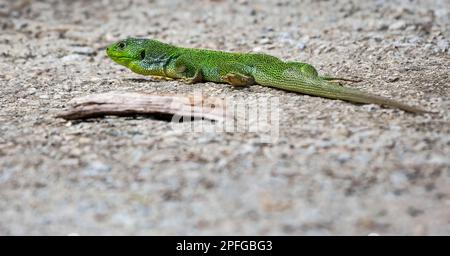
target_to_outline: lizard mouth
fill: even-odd
[[[135,59],[127,56],[120,55],[116,55],[109,53],[108,52],[108,56],[115,62],[122,65],[127,65],[132,61]]]
[[[113,60],[117,62],[129,62],[133,60],[133,58],[120,53],[114,51],[112,48],[108,47],[106,50],[107,55]]]
[[[110,55],[109,57],[113,59],[114,60],[129,61],[133,60],[133,58],[129,57],[120,56],[116,56]]]
[[[114,52],[107,50],[107,54],[110,58],[114,59],[123,60],[131,60],[132,58],[128,56],[124,56],[123,54],[115,54]]]

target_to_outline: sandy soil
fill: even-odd
[[[425,235],[450,234],[450,72],[450,3],[444,0],[414,1],[322,1],[151,1],[2,1],[0,7],[0,235],[40,234],[125,235],[218,235],[241,234],[249,235],[388,234]],[[238,90],[226,85],[208,83],[189,85],[174,81],[158,81],[134,74],[110,61],[103,52],[107,44],[129,36],[152,38],[184,46],[234,51],[261,51],[289,60],[308,61],[325,74],[362,78],[363,82],[351,86],[437,111],[436,115],[415,115],[374,105],[359,105],[307,96],[256,86]],[[261,98],[273,97],[279,100],[280,125],[278,139],[272,143],[262,142],[260,134],[252,132],[181,132],[173,128],[170,122],[143,117],[91,119],[86,122],[67,122],[55,117],[71,98],[111,90],[150,92],[192,93],[195,87],[205,93],[251,104]]]

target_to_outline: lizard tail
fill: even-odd
[[[408,105],[392,99],[360,91],[356,89],[335,85],[319,77],[315,77],[303,75],[294,75],[296,76],[288,75],[277,78],[277,76],[270,76],[266,73],[256,73],[254,76],[257,83],[261,85],[309,95],[323,97],[333,99],[338,99],[356,103],[371,104],[375,104],[398,108],[408,112],[417,113],[433,113],[422,108]]]

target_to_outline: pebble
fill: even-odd
[[[444,52],[448,50],[449,48],[449,41],[444,39],[440,40],[437,43],[437,47],[438,47],[440,51]]]
[[[95,50],[89,47],[75,47],[72,49],[74,54],[83,55],[89,55],[87,56],[95,55]]]
[[[406,23],[403,21],[401,20],[393,23],[389,26],[389,30],[397,30],[404,29],[406,27]]]
[[[92,161],[94,162],[89,163],[87,167],[82,171],[84,176],[97,176],[103,173],[109,172],[111,170],[111,166],[108,165],[102,162],[96,161]]]
[[[268,38],[262,38],[259,42],[259,43],[264,45],[265,44],[270,44],[273,42]]]
[[[423,39],[421,37],[417,36],[414,36],[408,39],[409,44],[410,43],[415,44],[419,44],[423,42]]]
[[[299,42],[296,46],[298,49],[303,50],[306,48],[306,44],[301,42]]]
[[[392,77],[388,77],[387,80],[389,82],[395,82],[401,79],[400,78],[399,76],[390,76]]]
[[[397,171],[397,172],[392,173],[390,176],[390,181],[394,187],[398,189],[402,189],[406,187],[408,184],[408,179],[406,175],[402,172]]]
[[[76,54],[72,54],[64,56],[61,60],[63,62],[74,62],[79,61],[83,58],[80,55]]]
[[[33,87],[29,89],[28,88],[27,93],[28,95],[32,95],[36,93],[37,89]]]
[[[351,159],[352,155],[351,157],[351,154],[345,152],[343,153],[342,153],[337,156],[337,160],[341,163],[343,163]]]
[[[262,50],[262,48],[258,46],[256,47],[255,47],[251,50],[254,52],[261,52]]]

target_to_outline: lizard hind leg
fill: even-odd
[[[342,85],[343,84],[339,82],[350,82],[354,83],[361,82],[361,80],[350,79],[346,78],[334,77],[322,76],[318,76],[318,73],[316,69],[311,65],[306,63],[298,62],[287,62],[288,67],[299,71],[303,74],[308,75],[315,77],[319,77],[327,81],[338,84],[338,85]]]
[[[311,65],[306,63],[298,62],[286,62],[286,63],[290,69],[292,69],[301,72],[302,74],[311,76],[316,77],[318,76],[318,73],[316,69]]]
[[[235,72],[229,72],[221,77],[221,78],[223,81],[228,83],[233,86],[247,86],[255,84],[254,78],[250,76],[245,75]]]
[[[221,82],[227,83],[233,86],[247,86],[252,85],[256,83],[250,71],[248,66],[240,63],[234,62],[228,62],[226,63],[221,63],[218,68],[219,72],[218,75]]]
[[[192,84],[203,81],[203,75],[202,70],[194,65],[189,61],[185,60],[184,58],[180,57],[181,58],[177,59],[173,65],[167,69],[169,74],[172,77],[174,77],[188,84]]]

